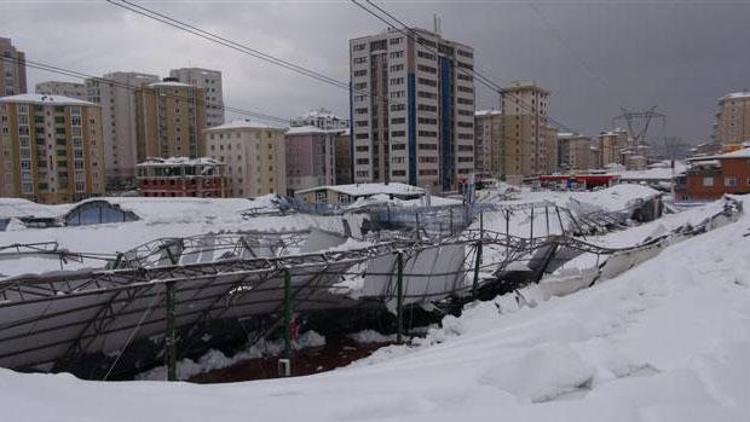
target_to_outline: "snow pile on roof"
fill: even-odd
[[[500,110],[490,109],[488,110],[478,110],[475,112],[475,116],[479,117],[488,116],[498,115],[502,115],[502,113]]]
[[[306,125],[308,126],[305,126],[290,127],[286,132],[287,135],[298,135],[315,134],[320,133],[324,134],[327,133],[331,133],[332,131],[321,129],[315,126]]]
[[[5,103],[28,103],[42,105],[55,105],[94,106],[99,106],[98,104],[74,98],[67,97],[60,95],[38,94],[23,94],[0,97],[0,104]]]
[[[308,422],[340,420],[388,420],[411,421],[485,420],[499,417],[530,422],[557,420],[629,422],[634,421],[746,421],[750,410],[747,392],[750,388],[750,263],[747,259],[748,238],[743,236],[750,219],[745,215],[741,221],[667,248],[661,255],[615,278],[569,296],[544,302],[532,296],[481,303],[467,309],[460,318],[449,316],[423,340],[416,339],[413,346],[391,346],[350,367],[306,377],[220,385],[133,382],[103,383],[81,381],[69,376],[29,374],[0,370],[0,403],[8,420],[39,420],[76,421],[84,419],[117,421],[152,420],[166,414],[176,420],[192,421],[205,420],[206,415],[219,415],[222,421],[246,420],[248,413],[261,420],[303,419]]]
[[[746,92],[742,91],[744,92],[736,92],[728,94],[720,98],[719,101],[722,101],[734,99],[739,99],[750,98],[750,92]]]
[[[188,87],[195,88],[198,86],[189,84],[176,81],[162,81],[158,82],[152,83],[147,86],[151,87]]]
[[[674,171],[670,168],[652,168],[644,170],[638,170],[622,171],[618,173],[622,179],[629,180],[667,180],[684,173],[687,169],[687,165],[676,161]]]
[[[324,108],[320,108],[315,110],[311,110],[307,112],[297,119],[321,118],[334,119],[344,120],[332,112]]]
[[[723,154],[715,156],[715,158],[720,158],[718,159],[727,158],[750,158],[750,148],[744,148],[734,151]]]
[[[422,188],[418,187],[396,182],[391,182],[387,184],[381,183],[365,183],[342,185],[331,185],[323,186],[302,190],[296,191],[296,195],[321,190],[328,190],[349,195],[354,197],[363,196],[370,196],[379,194],[392,195],[423,195],[426,191]]]
[[[182,166],[205,165],[212,165],[219,166],[225,164],[211,157],[202,157],[192,158],[181,156],[183,157],[171,157],[167,158],[153,157],[148,157],[146,161],[137,164],[137,166],[160,167]]]
[[[70,210],[74,204],[47,205],[43,204],[39,204],[32,201],[20,198],[8,198],[4,197],[0,199],[0,219],[5,218],[20,218],[25,217],[48,218],[55,218],[60,217]]]
[[[236,129],[260,129],[281,130],[285,130],[285,127],[276,126],[265,123],[254,121],[247,119],[237,119],[218,126],[216,126],[206,129],[207,132],[216,131]]]
[[[389,206],[406,208],[423,207],[427,207],[426,197],[416,198],[418,199],[403,200],[396,198],[392,198],[388,195],[384,194],[377,194],[369,197],[360,197],[352,203],[344,207],[348,210],[353,210],[375,206]],[[455,206],[464,203],[460,200],[434,196],[430,196],[430,207]]]

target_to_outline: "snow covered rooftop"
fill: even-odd
[[[734,99],[739,99],[750,98],[750,92],[736,92],[725,95],[718,100],[722,101]]]
[[[160,81],[162,82],[157,82],[149,84],[148,86],[151,87],[191,87],[195,88],[197,86],[189,84],[175,81]]]
[[[742,148],[735,151],[730,152],[722,154],[704,156],[692,157],[687,160],[691,162],[709,160],[739,158],[750,158],[750,148]]]
[[[620,171],[615,173],[620,175],[621,179],[628,180],[666,180],[670,179],[674,176],[680,175],[686,171],[687,167],[684,163],[676,162],[674,172],[671,167],[656,167],[644,170],[640,170]]]
[[[381,183],[366,183],[342,185],[335,185],[323,186],[302,190],[296,191],[296,194],[301,194],[323,190],[329,190],[345,194],[356,197],[359,196],[370,196],[379,194],[394,195],[423,195],[426,191],[421,188],[401,183],[393,182],[387,184]]]
[[[324,108],[314,110],[310,110],[298,118],[300,119],[315,118],[321,118],[338,119],[343,120],[332,112]]]
[[[166,158],[150,157],[144,162],[136,164],[139,167],[160,167],[183,166],[206,165],[211,165],[220,166],[225,164],[211,157],[200,157],[196,158],[182,157],[172,157]]]
[[[215,131],[237,129],[265,129],[280,130],[284,130],[285,128],[247,119],[237,119],[230,122],[217,126],[206,129],[206,131]]]
[[[475,116],[481,116],[500,115],[503,113],[499,110],[492,109],[488,110],[478,110],[475,112]]]
[[[306,134],[325,133],[331,133],[332,131],[321,129],[317,127],[308,125],[309,126],[290,127],[286,132],[287,135],[302,135]]]
[[[66,105],[89,106],[100,106],[97,104],[82,100],[59,95],[39,94],[22,94],[18,95],[0,97],[0,103],[28,103],[42,105]]]
[[[21,198],[10,198],[2,197],[0,200],[0,219],[7,218],[21,218],[25,217],[46,218],[54,218],[59,217],[66,213],[73,206],[72,204],[50,205],[40,204]]]

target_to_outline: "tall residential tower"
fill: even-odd
[[[137,154],[136,109],[136,90],[152,83],[159,82],[159,77],[155,75],[130,72],[112,72],[105,75],[101,78],[87,79],[85,83],[87,90],[88,100],[102,106],[102,123],[104,144],[105,170],[108,186],[115,190],[127,187],[133,187],[136,174]]]
[[[13,46],[10,39],[0,37],[0,97],[12,95],[22,94],[27,92],[26,70],[25,61],[25,54]]]
[[[524,177],[542,174],[548,172],[549,162],[547,148],[554,144],[546,139],[553,135],[547,124],[550,93],[535,82],[527,81],[516,81],[501,90],[501,108],[503,115],[504,166],[506,179],[512,182],[520,182]]]
[[[137,162],[144,162],[147,158],[156,157],[166,158],[173,157],[184,157],[195,158],[202,157],[206,154],[204,133],[206,122],[205,90],[194,85],[178,82],[171,78],[167,78],[162,82],[153,83],[136,90],[136,101]]]
[[[198,68],[182,68],[170,70],[170,77],[184,83],[194,85],[203,89],[205,93],[205,104],[206,126],[211,127],[222,125],[225,121],[223,95],[222,73],[220,71]]]
[[[378,34],[350,40],[350,62],[354,182],[402,182],[436,191],[453,191],[474,172],[474,121],[475,99],[473,76],[473,48],[443,39],[439,34],[414,27],[409,37],[400,31],[390,29]]]
[[[92,196],[104,194],[104,174],[100,107],[92,103],[67,97],[36,94],[22,94],[0,98],[0,176],[0,197],[19,197],[43,203],[56,203],[76,201]]]

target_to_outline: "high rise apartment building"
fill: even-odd
[[[720,145],[739,144],[750,140],[750,92],[736,92],[721,97],[718,102],[719,109],[716,115],[714,141]]]
[[[89,79],[85,80],[88,100],[101,105],[105,163],[105,171],[108,186],[115,188],[132,185],[136,175],[137,154],[136,107],[136,90],[146,85],[159,82],[160,78],[156,75],[130,72],[114,72],[106,74],[101,78]]]
[[[235,197],[254,197],[274,193],[285,195],[287,190],[285,156],[285,129],[245,120],[237,120],[205,130],[206,147],[208,156],[225,165],[225,175],[228,182],[228,196]]]
[[[503,160],[504,150],[502,132],[503,114],[498,110],[483,110],[475,112],[475,153],[474,157],[476,170],[479,174],[487,175],[497,178],[501,178],[504,174]]]
[[[35,84],[35,92],[38,94],[42,94],[62,96],[88,101],[88,95],[86,85],[80,83],[56,81],[46,81]]]
[[[504,157],[504,164],[506,179],[515,182],[519,182],[525,177],[537,175],[546,173],[549,161],[547,148],[553,143],[546,139],[551,133],[547,123],[550,93],[535,82],[529,81],[516,81],[501,90],[500,104],[503,115],[503,142],[505,146]]]
[[[100,107],[92,103],[67,97],[36,94],[22,94],[0,98],[0,150],[2,154],[0,161],[0,197],[19,197],[43,203],[58,203],[75,201],[104,193],[104,162]]]
[[[13,46],[10,39],[0,37],[0,97],[27,93],[27,87],[25,59],[25,54]]]
[[[453,191],[474,172],[474,121],[475,97],[473,76],[473,48],[443,39],[439,34],[416,28],[412,31],[418,35],[408,37],[400,31],[389,29],[379,34],[350,40],[350,61],[354,182],[401,182],[437,191]]]
[[[170,78],[176,78],[177,81],[197,86],[203,89],[205,93],[205,109],[206,123],[207,127],[212,127],[221,125],[225,122],[223,96],[222,74],[220,71],[190,67],[170,70]]]
[[[195,85],[178,82],[171,78],[167,78],[163,81],[144,86],[136,91],[136,108],[137,162],[142,162],[151,156],[164,158],[185,156],[191,158],[201,157],[206,154],[204,132],[206,121],[205,90]]]

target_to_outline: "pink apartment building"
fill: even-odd
[[[292,196],[295,191],[319,186],[335,184],[335,141],[337,132],[324,130],[311,126],[291,127],[286,133],[285,145],[286,149],[286,169],[288,194]]]

